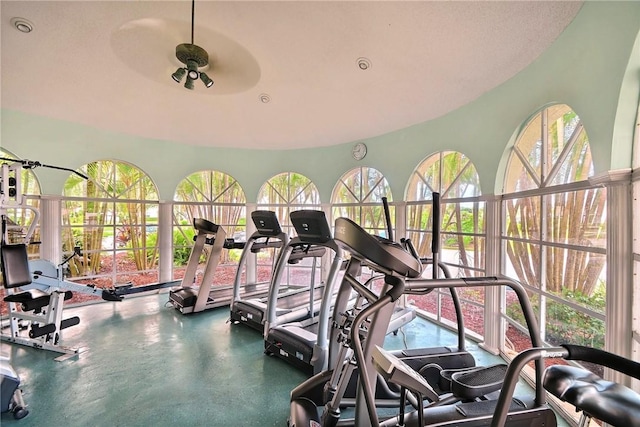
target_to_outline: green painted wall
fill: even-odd
[[[352,143],[313,149],[276,151],[205,148],[114,133],[77,124],[33,116],[15,111],[2,110],[0,145],[19,157],[74,168],[94,160],[113,159],[128,161],[148,173],[159,187],[161,200],[171,200],[178,181],[196,171],[210,169],[222,171],[235,177],[245,190],[248,202],[255,201],[261,185],[269,178],[281,172],[292,171],[304,174],[317,185],[323,202],[329,202],[332,189],[340,176],[350,169],[361,165],[376,167],[386,176],[392,187],[394,201],[402,199],[406,184],[414,168],[427,156],[441,150],[456,150],[465,153],[474,163],[480,176],[483,195],[500,191],[504,164],[513,136],[525,120],[546,104],[557,102],[569,104],[581,116],[589,136],[596,165],[596,173],[631,167],[632,142],[640,88],[640,58],[637,40],[640,29],[640,2],[586,2],[574,20],[556,42],[532,64],[510,80],[465,106],[440,118],[366,140],[370,152],[362,162],[353,161],[350,154]],[[60,194],[66,173],[37,168],[36,172],[44,194]]]

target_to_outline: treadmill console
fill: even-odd
[[[203,218],[193,218],[193,226],[197,231],[212,234],[217,234],[219,226]]]
[[[427,398],[437,401],[439,398],[437,394],[433,389],[426,379],[410,367],[404,362],[395,356],[378,346],[375,346],[372,353],[373,362],[376,369],[388,382],[394,383]]]
[[[282,231],[278,220],[276,216],[275,212],[271,211],[263,210],[252,211],[251,216],[254,223],[258,232],[263,235],[268,236],[278,236]]]
[[[311,243],[325,243],[332,240],[331,231],[324,212],[316,210],[298,210],[290,213],[290,218],[298,236],[303,241]]]

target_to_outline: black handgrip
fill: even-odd
[[[594,348],[576,345],[566,344],[561,345],[568,350],[569,354],[566,358],[568,360],[575,360],[588,362],[607,367],[637,379],[640,379],[640,363],[630,360],[618,355],[602,350]]]
[[[393,230],[391,222],[390,213],[387,197],[382,197],[382,201],[384,210],[385,218],[387,229],[387,239],[392,241],[394,240],[393,235]]]
[[[432,253],[439,253],[440,237],[440,193],[435,192],[431,194],[433,195],[432,204]]]
[[[411,255],[422,263],[422,260],[416,250],[415,247],[412,242],[409,238],[407,238],[402,240],[402,243],[404,247]]]
[[[392,302],[394,302],[400,298],[404,292],[404,281],[398,277],[389,275],[385,275],[385,283],[391,286],[391,287],[386,294],[391,297]]]

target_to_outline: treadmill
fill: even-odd
[[[290,213],[291,221],[298,235],[292,245],[312,245],[316,247],[330,249],[334,255],[318,312],[314,314],[311,308],[308,318],[292,322],[282,322],[276,310],[272,310],[273,305],[269,304],[265,326],[265,354],[274,355],[304,370],[307,370],[315,374],[328,368],[329,334],[331,311],[335,303],[336,296],[334,290],[337,277],[342,265],[342,250],[333,239],[324,212],[308,210],[301,210]]]
[[[231,323],[246,325],[264,334],[269,330],[265,326],[268,311],[272,306],[272,317],[281,323],[296,321],[316,314],[320,308],[320,303],[325,287],[324,283],[316,284],[315,278],[318,261],[326,252],[327,248],[302,241],[299,236],[290,240],[280,252],[270,283],[268,296],[260,298],[242,299],[234,302],[231,307],[230,314]],[[286,267],[300,263],[308,259],[312,259],[310,284],[290,284],[286,287],[281,285],[285,279]]]
[[[220,258],[223,249],[244,249],[245,242],[236,242],[232,239],[227,239],[224,228],[203,218],[194,218],[193,225],[198,232],[194,238],[195,242],[189,257],[186,271],[181,283],[181,287],[169,292],[169,303],[182,314],[194,313],[229,304],[232,296],[232,286],[225,286],[213,287],[213,280]],[[205,252],[205,248],[209,248],[202,280],[199,286],[194,286],[201,255]]]
[[[272,249],[277,251],[273,254],[273,259],[277,259],[283,247],[287,245],[289,239],[287,234],[283,232],[280,225],[275,212],[266,210],[259,210],[251,212],[251,217],[257,231],[254,232],[248,239],[239,261],[233,287],[232,298],[230,304],[232,313],[235,306],[244,300],[258,298],[267,296],[270,284],[270,280],[262,281],[257,281],[254,270],[250,270],[247,264],[250,258],[249,254],[257,254],[264,251]],[[243,269],[246,267],[244,274],[245,279],[243,282]]]
[[[290,213],[291,221],[295,228],[300,242],[332,250],[334,254],[319,312],[305,319],[291,322],[283,322],[281,316],[273,318],[273,313],[269,311],[265,329],[265,353],[279,357],[307,373],[316,374],[329,368],[337,355],[337,349],[330,349],[330,343],[337,342],[337,335],[331,333],[331,317],[353,308],[357,303],[355,296],[351,291],[344,293],[336,292],[337,278],[344,264],[341,249],[333,239],[324,212],[304,210]],[[396,332],[403,326],[413,320],[416,315],[415,310],[410,307],[395,306],[387,333]],[[372,276],[364,286],[370,287],[376,277]],[[336,303],[337,299],[341,301],[337,307]]]

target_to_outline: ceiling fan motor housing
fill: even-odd
[[[208,63],[208,55],[206,51],[202,48],[198,46],[193,44],[184,43],[176,46],[176,56],[178,60],[186,65],[188,61],[195,61],[198,65],[198,67],[205,67]]]

